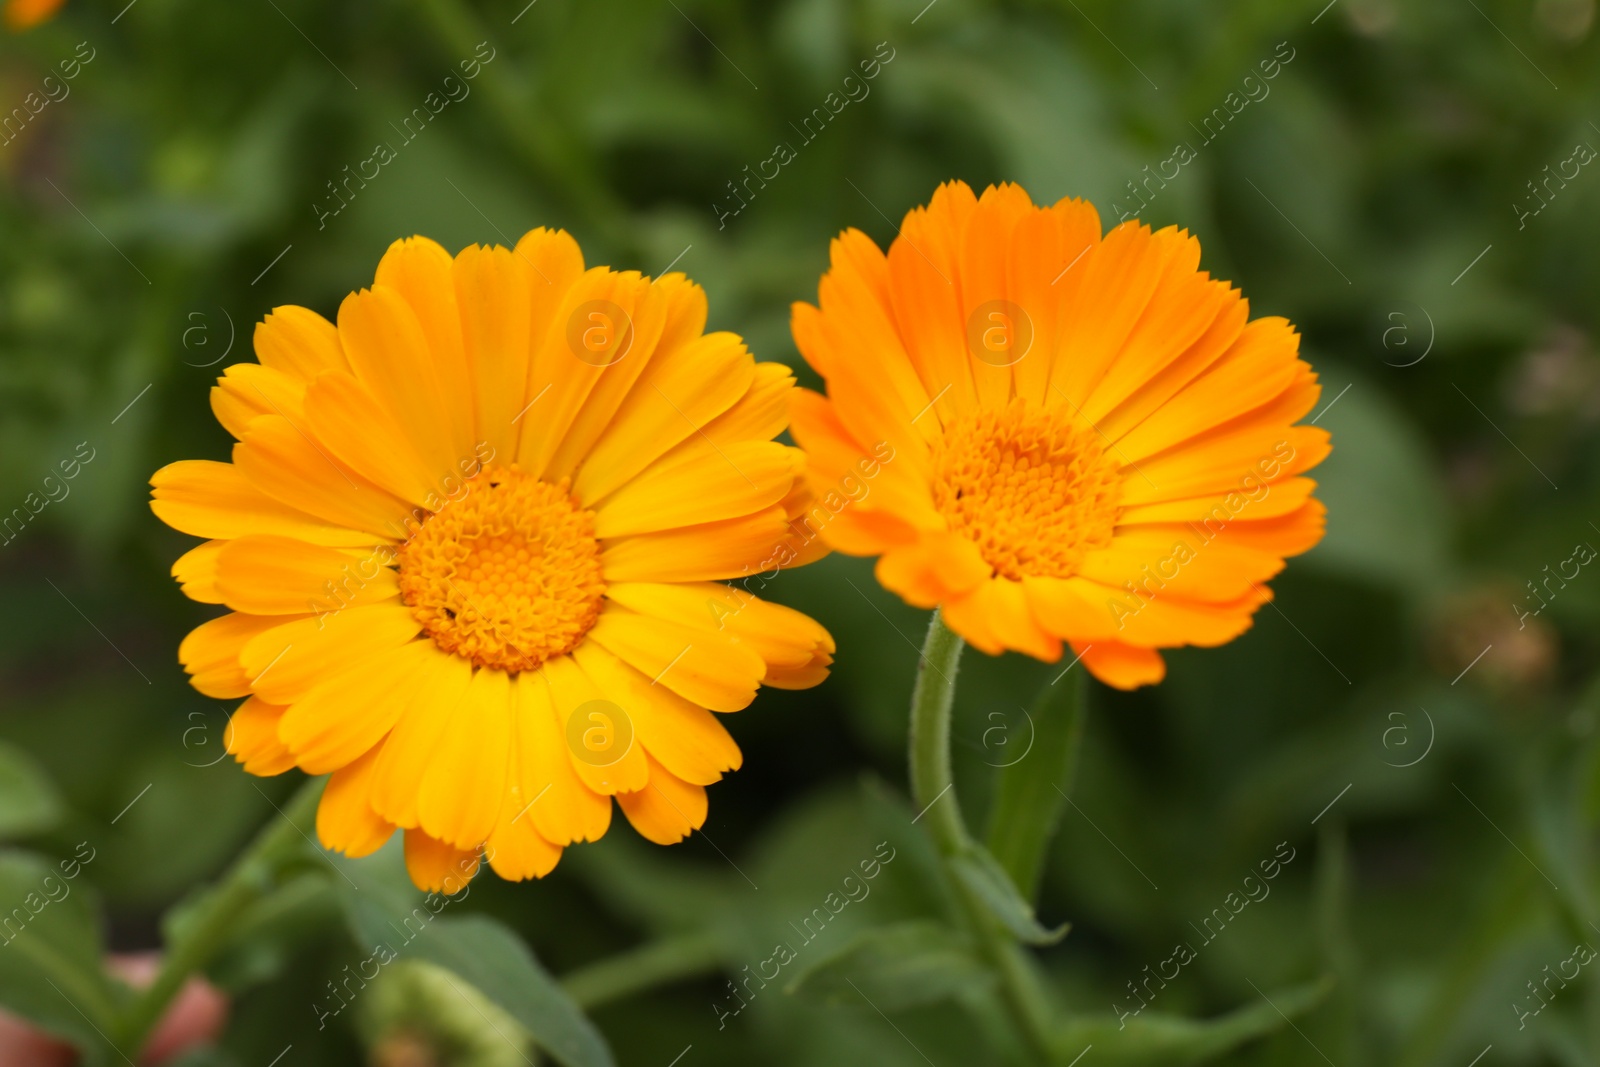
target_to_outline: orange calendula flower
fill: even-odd
[[[793,434],[808,454],[807,475],[819,497],[843,484],[861,487],[819,530],[831,548],[876,557],[878,580],[915,606],[939,606],[949,627],[991,655],[1010,648],[1053,662],[1066,642],[1098,678],[1121,689],[1157,682],[1165,675],[1159,648],[1225,643],[1245,630],[1270,593],[1263,583],[1322,538],[1325,512],[1304,472],[1328,455],[1327,432],[1297,423],[1320,394],[1314,372],[1297,357],[1298,335],[1281,317],[1249,320],[1247,303],[1234,289],[1199,270],[1199,242],[1183,231],[1125,223],[1104,234],[1093,206],[1076,199],[1040,208],[1015,184],[987,189],[980,199],[959,181],[940,187],[927,207],[910,211],[887,254],[856,229],[835,239],[817,305],[795,304],[792,329],[800,351],[827,383],[827,396],[797,389],[791,409]]]
[[[53,17],[63,5],[66,0],[8,0],[4,14],[7,25],[14,30],[21,30],[33,27]]]
[[[715,715],[750,705],[759,685],[808,688],[826,677],[834,642],[812,619],[720,581],[802,564],[826,550],[790,521],[806,508],[800,451],[771,440],[785,428],[793,376],[784,365],[754,362],[737,335],[705,332],[705,293],[678,273],[656,279],[586,265],[570,235],[536,229],[513,249],[472,246],[455,257],[423,237],[394,243],[379,265],[374,286],[346,297],[334,324],[302,307],[279,307],[256,328],[257,362],[229,366],[211,395],[214,413],[236,439],[231,462],[180,461],[154,475],[153,511],[175,529],[207,539],[173,567],[188,596],[232,610],[190,633],[178,652],[197,690],[218,698],[246,698],[229,723],[227,747],[251,774],[331,773],[317,819],[326,846],[363,856],[404,828],[407,865],[419,887],[455,890],[476,870],[480,852],[503,878],[542,877],[567,844],[605,834],[615,800],[643,837],[672,844],[703,824],[707,786],[741,763],[740,750]]]

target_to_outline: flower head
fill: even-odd
[[[644,837],[671,844],[704,822],[707,786],[741,763],[740,750],[713,713],[746,708],[760,684],[803,689],[825,678],[834,643],[815,621],[723,582],[805,563],[826,549],[790,522],[807,505],[799,451],[771,440],[784,429],[793,378],[785,366],[754,362],[737,335],[705,332],[704,292],[677,273],[655,280],[585,264],[568,234],[537,229],[513,249],[472,246],[454,257],[422,237],[396,242],[380,262],[374,286],[346,297],[334,324],[301,307],[279,307],[256,328],[257,362],[229,366],[211,395],[215,415],[237,440],[231,462],[177,461],[154,475],[153,511],[172,527],[207,539],[173,568],[187,596],[232,610],[189,634],[178,653],[199,691],[218,698],[247,698],[231,718],[227,747],[250,773],[332,773],[317,818],[323,843],[354,856],[372,852],[403,827],[408,867],[421,887],[456,889],[476,870],[480,850],[504,878],[545,875],[567,844],[605,834],[614,800]]]
[[[4,13],[5,22],[12,30],[25,30],[51,19],[63,5],[66,0],[7,0]]]
[[[792,406],[793,434],[808,454],[807,476],[820,493],[885,442],[893,454],[861,497],[818,529],[823,539],[841,552],[877,557],[878,580],[917,607],[939,606],[949,626],[983,651],[1017,650],[1054,662],[1066,641],[1096,677],[1130,689],[1165,676],[1159,648],[1222,644],[1244,631],[1271,592],[1262,584],[1323,536],[1324,510],[1304,473],[1329,453],[1326,431],[1296,424],[1320,394],[1314,372],[1297,357],[1298,335],[1281,317],[1249,320],[1247,303],[1234,289],[1199,270],[1199,242],[1173,227],[1155,233],[1131,220],[1103,234],[1096,210],[1078,199],[1040,208],[1015,184],[988,188],[981,198],[957,181],[908,214],[887,253],[853,228],[835,240],[817,305],[795,304],[792,327],[799,350],[827,384],[827,396],[797,389]]]

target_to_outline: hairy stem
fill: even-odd
[[[910,733],[910,769],[913,797],[949,875],[950,884],[980,951],[998,976],[1001,1000],[1032,1057],[1039,1063],[1049,1063],[1051,1053],[1050,1008],[1024,950],[970,890],[951,867],[951,861],[973,846],[958,803],[951,770],[951,712],[963,640],[943,623],[940,613],[934,612],[924,644],[912,698]]]

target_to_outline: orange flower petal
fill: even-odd
[[[1074,642],[1073,648],[1081,657],[1081,662],[1101,681],[1114,688],[1129,690],[1159,682],[1165,677],[1165,664],[1161,654],[1152,649],[1142,648],[1110,641],[1098,642],[1080,647]]]

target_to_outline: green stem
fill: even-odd
[[[634,994],[658,985],[714,972],[721,964],[722,956],[718,941],[708,932],[695,932],[661,939],[582,967],[563,978],[562,983],[569,995],[585,1011]]]
[[[142,990],[124,1013],[119,1029],[119,1048],[127,1058],[134,1059],[190,975],[204,968],[234,933],[245,912],[272,889],[283,866],[305,847],[305,834],[300,824],[313,821],[323,786],[322,779],[309,780],[263,830],[227,872],[220,884],[199,900],[194,913],[184,922],[165,952],[160,971],[151,985]]]
[[[918,676],[913,690],[910,732],[910,770],[913,795],[942,854],[953,855],[964,847],[968,838],[954,792],[951,765],[951,712],[955,691],[955,681],[965,641],[943,623],[941,615],[934,612],[918,665]]]
[[[974,846],[968,834],[955,791],[951,768],[951,711],[963,639],[946,626],[937,610],[931,619],[918,667],[919,672],[912,696],[910,735],[910,769],[913,797],[944,864],[956,898],[978,947],[998,975],[1001,999],[1034,1059],[1041,1064],[1051,1061],[1050,1009],[1027,954],[951,868],[951,861]]]

